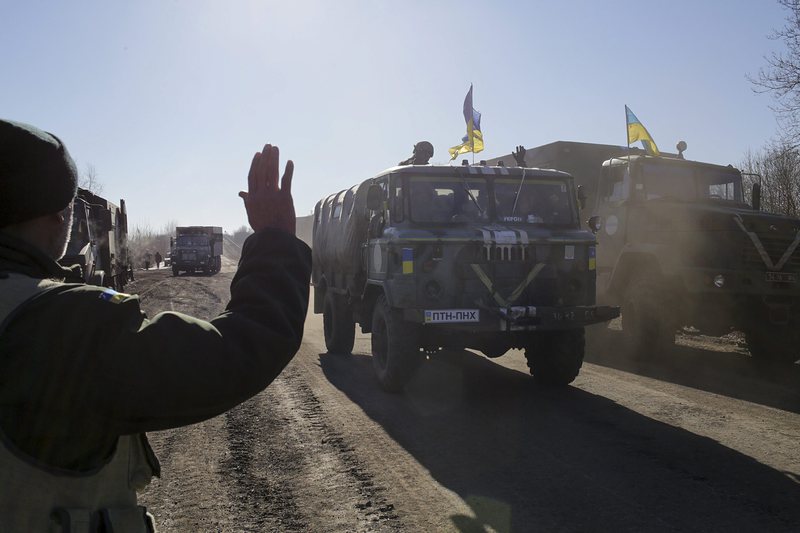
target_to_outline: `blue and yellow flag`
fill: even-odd
[[[463,112],[467,127],[467,135],[462,138],[462,144],[448,149],[451,156],[451,161],[461,154],[469,152],[477,153],[483,150],[484,146],[480,123],[481,115],[478,111],[473,108],[473,88],[472,83],[463,103]]]
[[[625,105],[627,127],[628,145],[640,140],[648,155],[659,156],[660,153],[653,139],[647,130],[630,109]]]

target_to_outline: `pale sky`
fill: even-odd
[[[782,46],[767,36],[783,24],[786,13],[774,0],[573,1],[274,1],[122,0],[84,1],[0,0],[0,117],[30,123],[56,134],[65,142],[81,170],[93,164],[108,200],[126,199],[130,225],[160,229],[170,220],[182,225],[220,225],[230,232],[247,222],[238,191],[245,187],[251,155],[269,141],[296,163],[294,197],[298,215],[309,214],[318,199],[362,181],[408,157],[415,142],[428,139],[436,147],[433,162],[447,163],[447,148],[458,144],[466,131],[461,107],[470,83],[474,84],[474,106],[481,114],[486,149],[475,159],[485,159],[509,153],[518,143],[530,147],[558,140],[626,144],[624,105],[630,106],[663,151],[673,151],[678,139],[688,142],[687,158],[735,166],[749,149],[758,150],[778,131],[769,95],[755,94],[745,75],[758,73],[766,55]]]

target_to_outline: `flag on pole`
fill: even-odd
[[[647,130],[626,104],[625,108],[626,114],[627,130],[628,146],[640,140],[648,155],[659,156],[660,153],[653,139]]]
[[[448,149],[451,156],[451,161],[461,154],[469,152],[478,153],[484,149],[483,137],[480,124],[481,114],[473,108],[473,87],[472,83],[463,103],[463,112],[467,128],[467,135],[462,138],[462,144]]]

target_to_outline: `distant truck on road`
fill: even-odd
[[[584,357],[584,326],[618,317],[620,309],[595,305],[595,236],[580,227],[577,198],[571,175],[557,171],[499,167],[410,165],[391,168],[364,182],[320,200],[314,210],[313,255],[314,312],[323,314],[325,344],[330,353],[350,353],[354,345],[355,324],[359,322],[362,332],[371,334],[372,362],[381,386],[390,392],[402,389],[426,356],[433,356],[442,349],[476,349],[493,359],[513,348],[524,349],[530,371],[537,383],[565,386],[576,378]]]
[[[678,145],[679,153],[652,157],[633,147],[560,141],[526,150],[527,165],[570,172],[588,196],[586,216],[597,235],[597,285],[599,302],[622,306],[623,333],[642,351],[670,345],[678,328],[690,326],[707,335],[723,335],[734,329],[744,332],[750,352],[755,359],[772,363],[794,363],[800,356],[800,260],[800,219],[760,212],[760,184],[752,186],[753,206],[745,204],[742,174],[737,168],[683,159],[684,142]],[[492,161],[514,162],[512,154]]]
[[[181,272],[194,272],[201,271],[206,274],[213,274],[219,272],[221,268],[221,256],[223,252],[223,232],[221,227],[209,226],[190,226],[182,227],[178,226],[176,230],[176,236],[171,241],[170,259],[174,276],[178,276]]]
[[[73,203],[73,220],[72,229],[65,256],[59,262],[65,266],[80,265],[83,278],[86,283],[110,287],[122,292],[127,282],[133,277],[127,238],[127,215],[125,201],[121,200],[118,206],[86,189],[80,188]]]

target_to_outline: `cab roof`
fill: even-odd
[[[565,172],[551,169],[527,168],[483,165],[405,165],[388,168],[370,179],[375,179],[388,174],[405,173],[412,173],[416,175],[447,176],[459,175],[464,177],[475,176],[499,176],[522,177],[523,169],[527,177],[532,178],[536,177],[564,179],[572,179],[571,175]]]

